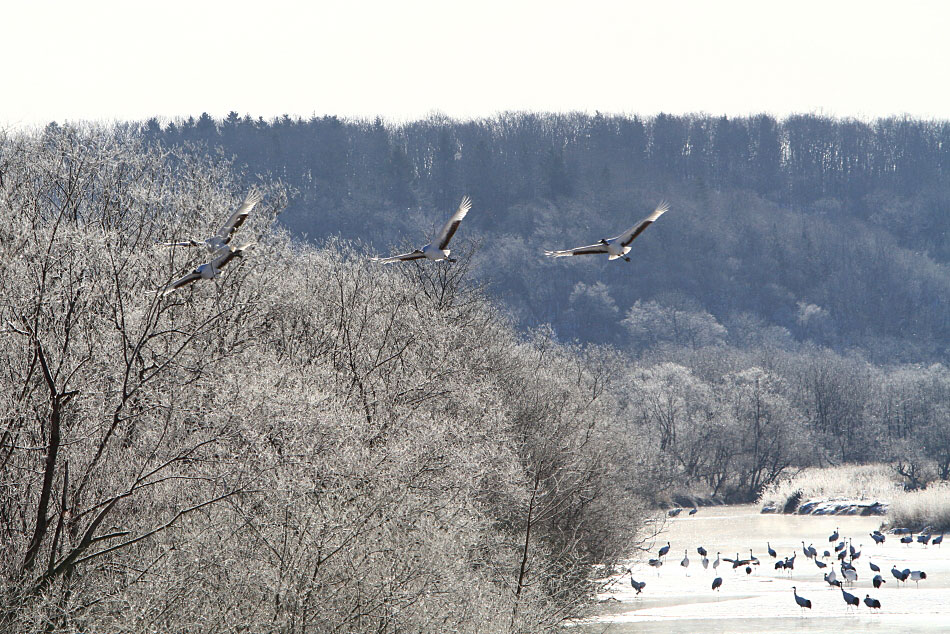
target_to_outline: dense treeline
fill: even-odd
[[[147,137],[171,145],[191,141],[232,154],[253,173],[274,174],[295,190],[282,222],[295,233],[318,240],[331,235],[358,238],[380,253],[431,230],[465,193],[476,202],[458,239],[474,238],[482,244],[476,271],[523,327],[550,323],[560,338],[625,345],[628,333],[621,323],[636,301],[656,301],[666,309],[692,303],[729,329],[748,326],[748,318],[786,329],[795,338],[844,351],[858,347],[877,361],[946,360],[950,338],[950,274],[950,172],[950,123],[899,118],[866,122],[802,115],[778,121],[768,115],[740,118],[659,115],[651,118],[575,114],[506,114],[484,120],[461,122],[438,117],[397,126],[327,117],[304,120],[283,117],[270,122],[232,114],[220,122],[206,115],[162,126],[154,119],[143,126]],[[605,267],[601,262],[548,262],[539,255],[543,249],[582,244],[615,235],[647,213],[660,198],[670,198],[673,208],[635,249],[634,264]]]
[[[513,113],[467,123],[438,117],[397,126],[334,118],[255,120],[232,113],[224,122],[205,116],[162,127],[155,120],[144,126],[146,137],[165,143],[189,142],[231,153],[254,171],[273,171],[294,188],[295,195],[281,220],[298,234],[359,236],[368,251],[385,252],[432,231],[465,192],[476,201],[456,240],[474,252],[475,273],[522,328],[549,323],[558,339],[610,345],[638,363],[623,394],[631,403],[628,415],[666,463],[638,467],[661,470],[651,480],[747,500],[788,469],[806,465],[892,459],[911,487],[935,477],[946,479],[950,398],[945,388],[950,336],[950,122],[895,118],[866,122],[807,115],[788,117],[635,116]],[[646,214],[660,198],[669,198],[673,207],[635,243],[632,264],[580,258],[554,262],[540,256],[541,249],[586,244],[618,233]],[[654,385],[666,408],[649,407],[644,385]]]
[[[317,248],[293,242],[272,223],[287,200],[283,186],[263,182],[264,201],[240,232],[259,244],[220,277],[165,296],[156,292],[207,256],[205,251],[159,247],[161,241],[211,234],[247,191],[228,162],[144,146],[140,138],[119,131],[64,129],[33,136],[0,137],[0,400],[0,631],[107,632],[547,631],[581,610],[596,589],[592,567],[612,563],[631,549],[641,518],[634,489],[623,485],[617,455],[647,463],[634,436],[625,433],[614,386],[616,371],[599,354],[555,343],[547,330],[521,337],[468,278],[466,265],[381,269],[340,241]]]
[[[805,206],[825,197],[840,201],[849,214],[868,215],[875,211],[873,193],[890,192],[905,196],[936,195],[945,188],[950,162],[950,122],[899,118],[883,119],[871,123],[800,114],[781,121],[767,115],[741,118],[661,115],[649,118],[608,115],[514,113],[477,121],[461,122],[439,117],[397,126],[327,117],[304,120],[285,116],[268,122],[234,113],[219,122],[207,115],[162,125],[154,119],[145,124],[146,134],[173,142],[212,142],[234,152],[256,171],[283,172],[295,179],[307,172],[328,201],[349,199],[356,191],[371,192],[392,203],[409,205],[423,200],[441,206],[450,205],[458,188],[470,192],[488,209],[502,209],[544,197],[568,196],[600,179],[607,182],[616,177],[672,181],[694,181],[718,190],[741,188],[783,204]],[[932,209],[927,220],[942,226],[939,211]],[[919,225],[908,235],[927,240]],[[946,256],[946,246],[934,240],[933,246]]]
[[[783,349],[766,346],[737,347],[722,344],[701,348],[659,348],[652,351],[630,375],[625,391],[632,426],[666,464],[661,473],[668,487],[738,501],[755,500],[765,487],[802,467],[871,462],[892,464],[907,488],[917,489],[934,480],[950,480],[950,370],[943,364],[909,364],[887,367],[876,366],[857,354],[842,355],[810,346]]]

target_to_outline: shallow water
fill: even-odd
[[[631,587],[629,573],[616,578],[596,617],[577,625],[576,631],[618,634],[633,632],[836,632],[950,632],[950,548],[901,545],[898,538],[888,534],[885,545],[875,545],[868,533],[881,526],[882,517],[762,515],[755,506],[731,506],[700,509],[696,515],[669,519],[650,550],[628,562],[634,578],[647,584],[639,597]],[[866,594],[881,601],[882,609],[873,612],[862,603],[857,609],[846,605],[839,590],[828,585],[822,577],[834,561],[837,577],[842,576],[836,559],[822,557],[823,550],[834,552],[828,537],[837,527],[843,539],[850,538],[862,555],[855,562],[859,580],[845,589],[863,600]],[[750,575],[724,561],[715,574],[711,566],[718,550],[725,557],[748,558],[750,546],[761,562]],[[892,566],[928,572],[917,588],[913,582],[898,585],[890,572]],[[781,558],[798,552],[792,574],[774,569],[774,560],[765,552],[768,541]],[[802,554],[802,541],[815,547],[828,567],[821,570]],[[672,546],[659,572],[645,564],[669,540]],[[887,583],[880,589],[874,590],[868,560],[878,564]],[[803,613],[794,600],[791,586],[796,586],[799,595],[811,600],[813,608]],[[696,547],[702,545],[709,551],[710,567],[704,571]],[[720,591],[711,591],[711,581],[717,576],[724,578]],[[686,548],[690,563],[688,567],[680,566]]]

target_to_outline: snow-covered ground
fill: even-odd
[[[950,632],[950,541],[947,548],[900,544],[898,536],[888,534],[885,545],[876,546],[868,533],[881,526],[883,517],[764,515],[754,506],[701,508],[697,514],[669,520],[650,552],[628,562],[635,580],[647,582],[639,597],[630,585],[630,574],[617,578],[610,591],[600,597],[604,602],[598,616],[576,626],[579,632],[795,632]],[[859,579],[845,588],[863,601],[858,608],[847,607],[839,590],[828,585],[821,576],[833,568],[840,579],[842,575],[828,537],[837,527],[843,539],[849,539],[862,554],[854,563]],[[711,567],[718,550],[722,557],[748,558],[750,547],[762,563],[749,575],[723,561],[716,573]],[[914,582],[899,585],[889,570],[894,566],[900,569],[924,570],[928,576],[916,588]],[[765,552],[768,541],[782,559],[797,552],[793,574],[774,569],[774,560]],[[813,544],[828,567],[822,570],[802,554],[802,543]],[[659,571],[646,564],[668,540],[672,546]],[[869,561],[879,565],[886,583],[881,589],[873,589]],[[792,586],[813,605],[803,613],[793,599]],[[710,568],[704,571],[696,548],[703,545],[709,552]],[[880,601],[883,609],[873,611],[862,604],[866,593]],[[720,591],[712,591],[711,582],[718,575],[724,580]],[[691,564],[686,568],[681,567],[685,549]],[[833,554],[830,558],[821,556],[825,549]]]

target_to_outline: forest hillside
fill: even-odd
[[[550,323],[559,339],[613,344],[636,354],[660,341],[754,338],[814,344],[841,352],[856,349],[876,363],[945,361],[950,353],[950,238],[950,123],[899,118],[867,122],[803,115],[777,120],[767,115],[740,118],[660,115],[648,118],[612,115],[509,113],[483,120],[457,121],[440,117],[398,125],[334,118],[256,120],[234,114],[218,122],[206,115],[161,126],[155,119],[142,125],[147,137],[169,146],[188,142],[234,158],[252,174],[269,174],[290,186],[293,194],[280,221],[294,234],[319,242],[331,235],[364,242],[366,254],[384,254],[432,235],[465,193],[475,202],[454,247],[476,249],[475,273],[523,329]],[[632,261],[607,264],[596,258],[552,262],[542,256],[543,250],[588,244],[618,234],[648,214],[661,199],[668,199],[672,209],[635,244]],[[629,321],[660,319],[672,310],[709,325],[701,334],[670,329],[631,336]]]
[[[624,367],[620,406],[627,412],[628,429],[649,440],[657,491],[689,492],[747,501],[792,470],[813,465],[888,461],[911,489],[950,476],[950,234],[950,123],[898,117],[867,122],[810,115],[730,117],[661,114],[653,117],[572,113],[506,113],[480,120],[458,121],[439,116],[398,125],[335,118],[257,120],[233,113],[219,122],[206,115],[163,125],[154,120],[133,126],[151,142],[231,157],[251,174],[268,174],[286,184],[291,198],[279,221],[295,235],[318,243],[331,237],[357,241],[363,258],[416,248],[432,237],[464,194],[475,202],[453,241],[453,254],[469,254],[473,277],[520,331],[548,327],[557,341],[610,346]],[[633,243],[630,263],[591,256],[551,260],[542,251],[589,244],[622,232],[648,214],[663,199],[671,208]]]

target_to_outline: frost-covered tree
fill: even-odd
[[[146,147],[137,135],[120,129],[54,128],[41,135],[0,136],[0,405],[0,622],[4,631],[328,632],[333,631],[546,631],[582,611],[597,589],[591,571],[624,556],[641,518],[637,499],[618,481],[615,456],[628,455],[609,371],[621,364],[555,342],[549,330],[524,340],[467,276],[468,258],[454,266],[379,267],[349,243],[333,240],[318,247],[294,242],[273,224],[288,195],[280,183],[257,183],[265,199],[239,231],[258,242],[254,250],[221,274],[165,296],[165,285],[207,257],[205,251],[163,248],[159,243],[212,233],[250,187],[231,164],[189,151]]]
[[[701,347],[714,345],[722,341],[727,335],[727,330],[709,313],[700,309],[679,308],[662,304],[654,300],[643,302],[639,300],[631,306],[622,322],[635,346],[642,348],[652,347],[662,343],[670,343],[678,346]]]

